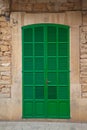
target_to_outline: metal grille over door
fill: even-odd
[[[70,85],[69,76],[69,27],[67,26],[55,24],[33,24],[35,25],[24,26],[22,29],[22,57],[22,64],[23,94],[23,118],[70,118],[70,100],[69,89]]]

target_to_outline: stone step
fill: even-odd
[[[7,121],[5,122],[1,121],[0,124],[0,130],[87,130],[87,123],[64,123],[60,122],[62,123],[58,122],[43,122],[39,121],[35,122],[36,121],[31,121],[27,120],[29,121],[23,121],[11,122],[7,122]]]

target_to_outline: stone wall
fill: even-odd
[[[83,98],[87,98],[87,26],[81,26],[80,29],[80,75],[81,89],[81,94]]]
[[[13,11],[32,12],[32,13],[43,12],[48,12],[46,13],[53,12],[61,12],[69,10],[69,11],[74,10],[72,11],[77,10],[81,10],[82,3],[81,0],[12,0],[12,4],[11,9]]]
[[[81,90],[81,94],[82,98],[87,98],[87,11],[85,11],[87,8],[87,2],[83,0],[84,2],[83,3],[83,7],[84,11],[82,13],[82,25],[80,27],[80,76]]]
[[[10,0],[0,0],[0,16],[4,16],[8,15],[8,14],[10,10]]]
[[[0,97],[10,97],[11,95],[11,91],[10,93],[11,87],[11,50],[12,52],[11,48],[12,50],[11,45],[11,28],[10,23],[6,17],[7,15],[8,17],[9,7],[9,1],[7,0],[0,0]]]

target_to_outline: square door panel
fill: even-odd
[[[68,56],[68,47],[67,43],[59,43],[58,50],[58,56]]]
[[[48,114],[47,112],[48,116],[49,117],[57,117],[57,102],[53,101],[49,101],[51,102],[48,102]]]
[[[24,86],[24,99],[33,99],[33,86]]]
[[[69,62],[67,57],[60,57],[58,60],[58,69],[61,70],[69,70]]]
[[[23,47],[24,51],[24,56],[33,56],[33,44],[31,43],[27,44],[29,43],[25,44],[24,45],[24,49]]]
[[[49,26],[47,29],[47,41],[50,42],[56,42],[57,35],[56,34],[56,27],[52,26],[54,27]]]
[[[33,32],[32,28],[26,28],[28,29],[24,29],[24,41],[27,42],[32,42],[33,40]]]
[[[69,36],[67,28],[59,28],[58,31],[58,41],[61,42],[68,42],[68,34]]]
[[[40,58],[36,57],[35,60],[35,70],[42,70],[43,72],[44,68],[44,58],[42,58],[38,57]]]
[[[35,86],[35,98],[38,99],[43,99],[44,97],[44,86]]]
[[[33,58],[24,58],[24,70],[33,70]]]
[[[33,102],[26,101],[25,103],[24,101],[24,106],[23,111],[24,113],[23,112],[24,115],[22,116],[27,117],[33,117]]]
[[[59,104],[59,114],[60,118],[70,118],[69,115],[70,111],[69,106],[69,101],[60,101]]]
[[[59,72],[58,75],[58,84],[61,85],[69,85],[69,77],[68,72]]]
[[[47,48],[48,57],[49,56],[56,56],[57,55],[56,50],[56,43],[48,43]]]
[[[69,86],[59,86],[58,91],[59,89],[58,93],[59,99],[69,99]]]
[[[48,58],[48,70],[57,70],[57,62],[56,58],[51,57],[53,58]]]
[[[37,85],[38,84],[39,85],[43,85],[44,83],[44,72],[36,72],[35,75],[35,84]]]
[[[36,43],[35,46],[35,56],[44,56],[44,44],[42,43]]]
[[[57,99],[57,87],[55,86],[48,86],[48,99]]]
[[[45,116],[45,106],[44,102],[38,101],[39,102],[35,102],[35,113],[36,117],[41,117]]]
[[[24,78],[23,82],[25,86],[26,85],[32,85],[33,83],[33,73],[31,72],[25,72],[23,76]]]
[[[33,42],[43,42],[44,40],[44,28],[42,27],[36,27],[34,31],[35,33],[34,32],[35,41]]]
[[[57,73],[55,72],[48,72],[48,77],[47,81],[48,85],[56,85],[57,83]]]

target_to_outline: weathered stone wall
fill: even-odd
[[[0,0],[0,16],[4,16],[8,15],[8,14],[10,10],[10,0]]]
[[[87,1],[85,0],[83,0],[82,7],[82,11],[83,9],[82,14],[82,25],[80,27],[80,76],[81,90],[81,94],[82,98],[87,98]]]
[[[80,81],[82,86],[81,87],[81,91],[82,97],[85,97],[83,98],[87,97],[87,26],[81,26],[80,29]]]
[[[11,48],[12,50],[11,45],[11,28],[10,23],[11,22],[7,21],[6,16],[8,16],[9,6],[9,1],[7,0],[0,0],[0,97],[10,97],[11,95],[11,50],[12,52]]]
[[[82,3],[81,0],[12,0],[12,4],[11,9],[13,11],[20,11],[24,12],[23,11],[35,13],[40,12],[48,12],[46,13],[53,12],[61,12],[69,10],[69,11],[71,10],[75,11],[73,10],[81,10]]]

